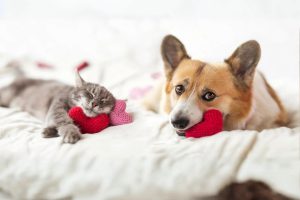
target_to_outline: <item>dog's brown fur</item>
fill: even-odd
[[[162,87],[162,94],[160,97],[161,104],[159,109],[155,104],[158,100],[153,97],[145,101],[146,107],[153,110],[160,111],[170,114],[173,118],[180,114],[186,117],[197,116],[199,121],[192,119],[188,128],[201,120],[202,113],[212,108],[218,109],[223,113],[224,119],[224,130],[243,129],[254,129],[258,130],[285,125],[288,121],[286,112],[279,98],[276,93],[263,76],[263,75],[255,70],[260,58],[260,46],[256,41],[252,40],[245,43],[238,47],[231,56],[222,63],[214,64],[192,59],[187,53],[184,46],[178,39],[171,35],[164,37],[161,48],[161,52],[165,67],[165,80]],[[217,96],[213,101],[204,101],[201,97],[205,91],[213,91]],[[186,110],[179,110],[182,108],[176,108],[181,102],[194,101],[189,110],[183,106],[179,105]],[[176,94],[174,90],[177,85],[184,85],[185,89],[184,93],[180,95]],[[158,89],[155,96],[158,97],[159,91]],[[200,110],[194,113],[190,110]],[[259,92],[262,93],[261,98]],[[266,99],[262,99],[265,95]]]

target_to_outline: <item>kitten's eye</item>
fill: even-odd
[[[91,99],[95,97],[91,94],[93,93],[87,92],[86,92],[86,96]]]
[[[109,100],[105,99],[101,99],[100,102],[100,104],[104,104]]]
[[[185,87],[182,85],[178,85],[175,87],[175,91],[177,95],[180,95],[184,93],[185,91]]]
[[[207,92],[201,96],[202,99],[206,101],[211,101],[215,99],[216,95],[215,93],[208,91],[210,92]]]

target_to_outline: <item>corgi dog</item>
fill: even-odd
[[[288,115],[282,103],[274,90],[269,84],[263,74],[255,69],[259,61],[261,53],[260,45],[254,40],[247,41],[238,47],[229,58],[220,63],[210,63],[194,59],[189,56],[183,44],[175,37],[171,35],[167,35],[163,40],[161,46],[161,52],[164,65],[164,79],[161,84],[146,97],[143,102],[147,109],[168,114],[170,122],[179,135],[194,125],[202,120],[203,113],[212,108],[217,109],[223,114],[223,130],[245,129],[250,130],[261,130],[281,126],[285,126],[288,122]]]

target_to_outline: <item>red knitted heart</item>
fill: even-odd
[[[83,133],[97,133],[109,126],[109,118],[107,114],[101,114],[95,117],[87,117],[84,113],[81,107],[74,107],[70,109],[68,113],[69,115],[73,120],[76,125],[80,128],[82,134]]]
[[[200,138],[201,137],[209,136],[213,135],[222,131],[223,127],[223,120],[222,113],[219,111],[214,109],[212,110],[208,110],[208,111],[204,113],[203,120],[186,131],[185,136],[188,137]]]

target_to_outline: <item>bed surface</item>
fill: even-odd
[[[69,21],[50,21],[46,23],[39,21],[16,22],[3,20],[0,31],[0,85],[7,84],[14,76],[2,66],[12,60],[19,61],[27,76],[59,80],[73,85],[73,68],[84,59],[90,61],[91,66],[82,72],[83,78],[106,85],[118,98],[129,98],[128,109],[134,116],[134,123],[121,126],[110,127],[96,135],[86,135],[75,145],[61,144],[61,138],[42,139],[41,132],[43,126],[42,122],[17,109],[0,108],[0,199],[157,199],[192,199],[215,195],[219,190],[232,181],[243,181],[251,179],[264,181],[277,191],[296,199],[300,199],[300,169],[299,149],[300,131],[298,122],[299,110],[299,85],[297,55],[296,46],[298,30],[287,23],[281,24],[291,32],[296,31],[287,38],[286,31],[281,31],[277,24],[271,22],[249,23],[248,29],[240,22],[231,22],[239,25],[243,31],[235,35],[240,37],[229,37],[234,31],[221,22],[214,23],[225,30],[221,37],[209,35],[215,31],[209,23],[204,21],[201,28],[197,24],[169,21],[130,21],[122,20],[100,21],[82,21],[75,24]],[[162,36],[171,32],[183,40],[193,56],[206,60],[220,60],[230,54],[239,43],[256,37],[262,44],[262,52],[266,52],[259,67],[265,74],[282,98],[289,111],[293,114],[295,128],[280,128],[261,131],[239,131],[223,132],[214,136],[200,139],[187,139],[176,135],[168,123],[167,117],[143,110],[130,92],[134,88],[147,88],[155,82],[155,74],[160,71],[162,65],[158,49]],[[274,30],[274,36],[252,30],[251,26]],[[54,69],[42,69],[37,67],[36,63],[41,61],[52,64]],[[288,72],[279,68],[286,60]],[[282,59],[274,60],[274,55],[282,55]],[[180,26],[185,26],[186,32],[182,33]],[[204,46],[195,45],[191,41],[196,41]],[[202,31],[204,26],[212,29]],[[289,49],[290,53],[284,50]]]

